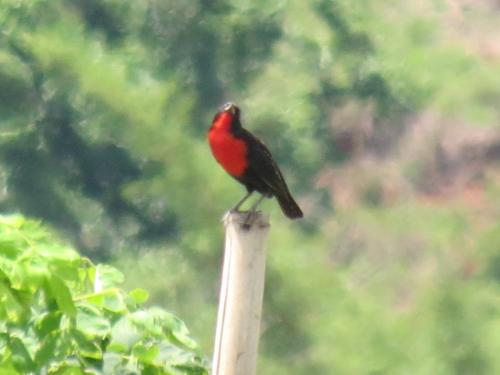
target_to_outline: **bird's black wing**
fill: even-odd
[[[287,186],[281,173],[269,150],[263,142],[244,128],[241,128],[241,137],[246,141],[248,150],[247,149],[248,155],[247,156],[249,161],[248,172],[249,178],[255,179],[256,190],[264,190],[264,192],[274,195],[278,195],[289,194]]]

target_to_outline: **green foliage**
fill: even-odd
[[[0,216],[0,373],[6,374],[46,373],[51,374],[107,374],[116,373],[143,374],[207,374],[207,364],[198,353],[197,344],[192,340],[184,323],[172,314],[156,307],[146,309],[142,306],[148,300],[148,293],[142,289],[135,289],[128,293],[119,288],[125,278],[121,272],[111,266],[95,265],[87,258],[83,258],[70,248],[60,243],[36,222],[27,220],[20,216]]]

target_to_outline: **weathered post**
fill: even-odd
[[[265,246],[269,229],[269,217],[259,212],[249,229],[244,226],[247,213],[227,213],[224,219],[226,230],[224,257],[215,342],[213,361],[213,375],[255,375],[256,367],[264,286],[266,251]]]

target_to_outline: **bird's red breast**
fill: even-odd
[[[226,112],[220,112],[214,119],[208,134],[208,139],[211,150],[215,158],[222,167],[232,176],[238,177],[243,175],[248,165],[247,156],[247,148],[244,141],[235,137],[231,131],[233,119],[233,114]]]

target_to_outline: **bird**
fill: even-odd
[[[241,206],[255,191],[262,195],[251,207],[245,223],[248,224],[251,216],[255,214],[257,208],[264,198],[276,198],[284,214],[291,219],[303,218],[303,212],[295,201],[290,192],[279,168],[265,144],[250,132],[241,126],[241,109],[231,101],[221,106],[215,115],[208,131],[208,142],[214,157],[227,173],[239,182],[244,185],[247,191],[246,195],[232,207],[231,211],[238,212]]]

